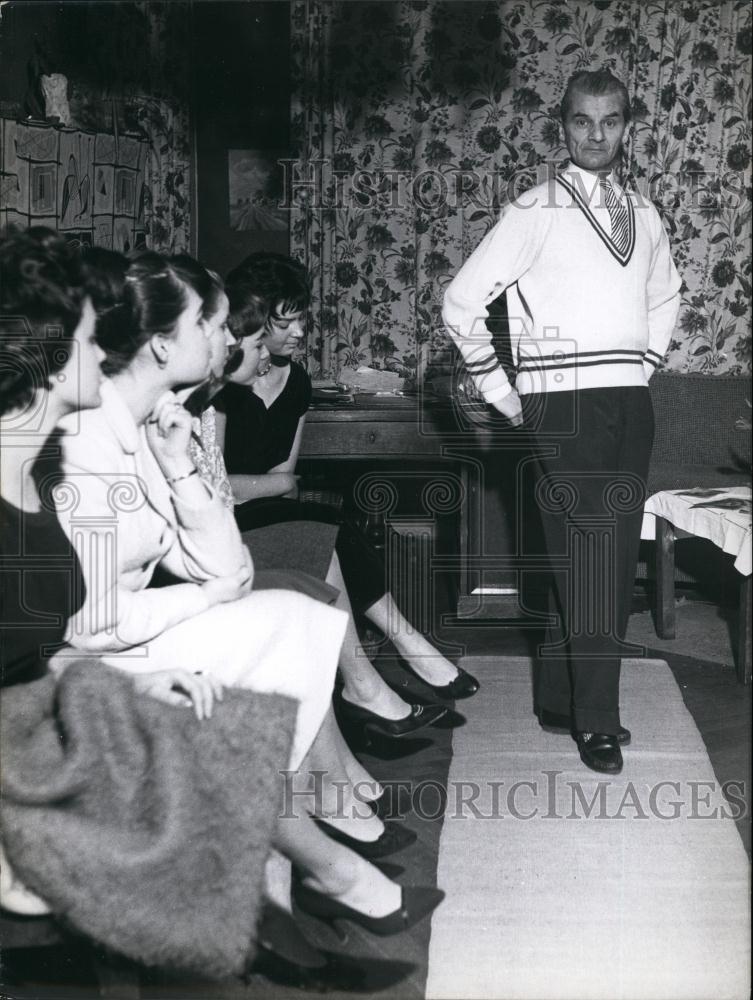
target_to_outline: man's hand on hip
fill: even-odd
[[[520,397],[516,390],[512,389],[510,393],[504,397],[489,404],[499,412],[514,426],[520,426],[523,421],[521,402]]]

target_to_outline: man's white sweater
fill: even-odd
[[[629,237],[627,250],[621,251],[611,239],[611,222],[596,175],[572,165],[512,201],[445,291],[443,319],[482,395],[490,404],[507,396],[512,388],[494,353],[486,323],[488,304],[506,290],[511,341],[518,371],[515,388],[522,394],[603,387],[644,385],[665,355],[679,309],[681,280],[671,258],[668,239],[654,205],[634,192],[622,191],[611,176],[614,191],[628,209]]]

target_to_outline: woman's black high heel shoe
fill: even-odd
[[[437,722],[447,714],[447,707],[439,705],[411,705],[411,713],[403,719],[390,720],[346,700],[341,696],[338,700],[338,710],[344,722],[362,725],[364,730],[389,738],[398,738],[410,735]]]
[[[294,968],[307,970],[322,969],[326,964],[326,957],[322,952],[308,941],[292,915],[270,900],[264,900],[257,928],[257,940],[260,962],[265,960],[261,956],[266,956],[268,961],[275,962],[268,956],[274,956]]]
[[[384,831],[378,839],[373,841],[362,841],[350,836],[318,817],[314,817],[314,822],[332,839],[355,852],[365,859],[374,860],[399,852],[414,843],[417,839],[416,833],[397,822],[384,821]]]
[[[332,898],[309,888],[299,882],[293,884],[293,899],[302,911],[332,924],[339,919],[348,920],[380,936],[388,936],[407,930],[433,911],[444,898],[444,892],[438,889],[419,887],[401,887],[401,904],[398,909],[380,918],[372,917]]]
[[[267,901],[264,906],[257,932],[257,953],[242,977],[248,985],[253,982],[253,975],[259,975],[275,983],[311,992],[370,992],[395,986],[416,968],[413,964],[375,959],[368,956],[352,957],[321,950],[311,945],[302,933],[292,915]]]
[[[404,657],[399,657],[400,665],[406,669],[430,688],[436,694],[441,698],[457,700],[472,696],[479,690],[480,686],[478,680],[468,673],[463,668],[456,666],[459,675],[452,681],[445,685],[433,685],[418,674]]]

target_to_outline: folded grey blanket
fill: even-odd
[[[52,677],[1,691],[0,742],[3,763],[0,799],[3,847],[19,879],[49,903],[56,914],[93,939],[143,964],[192,970],[216,978],[240,972],[253,952],[265,862],[282,800],[281,770],[287,766],[298,705],[293,699],[229,689],[209,720],[199,723],[191,710],[167,705],[135,693],[129,676],[90,660],[72,663],[57,682]]]

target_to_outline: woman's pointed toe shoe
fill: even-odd
[[[316,816],[314,820],[321,829],[334,840],[368,860],[376,860],[399,852],[411,845],[418,839],[416,833],[397,821],[384,821],[384,831],[376,841],[362,841],[347,834]]]
[[[407,661],[401,657],[401,664],[431,688],[433,692],[441,698],[456,700],[471,697],[479,690],[480,685],[477,679],[460,667],[456,667],[459,675],[446,685],[434,685],[416,673]]]
[[[444,898],[444,892],[438,889],[423,887],[401,887],[401,905],[394,911],[382,917],[372,917],[347,905],[304,886],[300,883],[293,883],[293,897],[300,910],[331,924],[338,920],[348,920],[380,936],[394,935],[410,928],[433,911]]]
[[[447,714],[447,707],[440,705],[410,705],[411,711],[406,717],[395,720],[387,719],[360,706],[355,705],[341,697],[339,701],[340,713],[344,721],[362,726],[364,730],[390,738],[401,738],[412,734],[437,722]]]

